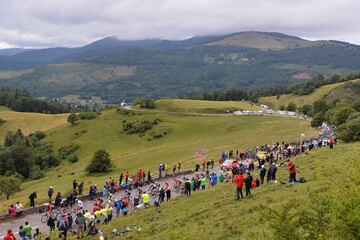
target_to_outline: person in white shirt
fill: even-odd
[[[16,213],[17,216],[20,216],[21,215],[21,211],[23,207],[23,205],[19,202],[18,201],[15,205]]]

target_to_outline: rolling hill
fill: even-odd
[[[155,110],[141,111],[130,114],[120,112],[115,109],[104,110],[95,120],[83,120],[73,126],[54,119],[48,125],[58,126],[46,131],[46,137],[41,141],[53,145],[55,149],[70,145],[77,145],[81,148],[74,153],[79,157],[79,162],[71,163],[64,159],[58,167],[47,170],[45,178],[39,180],[24,182],[22,191],[15,194],[13,198],[8,201],[1,201],[3,208],[17,199],[27,204],[29,191],[37,191],[39,202],[46,200],[46,190],[48,186],[53,185],[56,191],[67,192],[73,179],[85,181],[85,189],[87,189],[89,181],[100,184],[110,176],[117,178],[120,172],[127,171],[134,172],[141,168],[147,171],[151,170],[155,173],[159,162],[166,163],[169,167],[180,161],[185,169],[193,168],[194,162],[193,154],[200,149],[206,149],[208,157],[218,158],[220,151],[239,148],[244,149],[267,142],[286,140],[287,141],[299,139],[301,133],[314,134],[314,130],[310,127],[309,122],[296,119],[267,117],[263,116],[229,116],[185,114],[162,112]],[[114,163],[113,171],[105,175],[101,174],[90,176],[85,172],[85,168],[89,162],[94,152],[99,149],[104,149],[109,152]],[[126,134],[123,130],[123,125],[127,123],[134,123],[144,121],[153,121],[158,118],[158,124],[143,134]],[[36,114],[39,118],[31,121],[32,126],[37,125],[37,129],[45,125],[41,114]],[[16,119],[23,119],[23,124],[27,124],[28,115],[24,113],[15,113],[22,115]],[[212,109],[221,108],[224,103],[219,104],[207,105]],[[197,102],[187,105],[200,106]],[[26,131],[35,131],[35,129],[28,129]]]
[[[155,39],[128,41],[119,40],[113,37],[102,39],[88,45],[76,48],[55,48],[31,50],[8,56],[0,56],[0,69],[4,72],[0,78],[0,85],[15,88],[25,88],[33,95],[39,97],[61,97],[67,95],[77,95],[96,96],[112,102],[116,102],[141,96],[156,98],[166,97],[174,98],[207,91],[227,90],[237,88],[256,91],[273,87],[284,87],[304,81],[319,73],[326,75],[333,73],[346,74],[360,69],[360,47],[352,44],[334,41],[309,41],[293,36],[277,33],[255,32],[243,32],[226,35],[195,37],[189,39],[178,41]],[[28,68],[27,72],[16,72]],[[74,71],[78,67],[79,72]]]
[[[311,104],[316,101],[324,98],[332,102],[336,101],[340,103],[341,102],[349,104],[352,101],[357,100],[359,96],[359,92],[354,92],[355,89],[352,84],[358,85],[360,84],[360,80],[352,80],[350,81],[337,83],[325,85],[315,89],[315,91],[308,95],[302,95],[288,94],[280,95],[279,99],[275,96],[263,97],[258,100],[262,103],[271,105],[274,109],[278,109],[282,106],[287,106],[290,102],[295,103],[298,107],[302,106],[306,104]]]

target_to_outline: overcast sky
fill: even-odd
[[[360,0],[0,0],[0,48],[17,47],[30,47],[79,46],[107,36],[116,36],[121,39],[136,39],[153,38],[182,39],[197,35],[220,34],[249,30],[266,31],[273,31],[296,35],[310,39],[333,39],[352,42],[360,44],[360,18],[359,14]]]

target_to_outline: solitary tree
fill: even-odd
[[[67,120],[71,125],[75,125],[77,120],[78,120],[78,118],[77,114],[73,113],[72,113],[68,116]]]
[[[98,173],[109,172],[111,169],[113,164],[112,163],[109,153],[102,149],[100,149],[94,153],[94,155],[90,163],[87,167],[86,169],[89,173],[93,173],[97,172]]]
[[[0,195],[5,195],[7,200],[13,194],[21,190],[21,183],[20,179],[13,176],[8,176],[10,177],[5,176],[1,176],[0,179]]]

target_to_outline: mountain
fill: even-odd
[[[241,88],[255,91],[275,87],[285,87],[303,81],[307,81],[318,74],[329,75],[335,73],[342,75],[360,70],[360,46],[337,41],[310,41],[294,36],[271,32],[242,32],[215,36],[198,36],[183,40],[148,39],[142,40],[121,40],[114,37],[107,37],[81,47],[73,48],[61,48],[35,49],[9,56],[0,56],[0,70],[7,71],[2,77],[0,84],[12,88],[25,88],[34,96],[59,97],[66,95],[75,95],[98,96],[113,102],[144,96],[155,98],[166,97],[179,97],[206,91],[227,90],[235,88]],[[23,69],[32,69],[27,71],[17,71]]]
[[[260,49],[267,50],[269,49],[276,50],[291,48],[300,48],[320,46],[341,46],[348,45],[347,43],[336,41],[311,41],[307,40],[297,37],[274,32],[242,32],[238,33],[231,34],[217,41],[213,41],[205,45],[211,46],[215,45],[226,46],[234,46]]]
[[[15,48],[9,48],[7,49],[0,49],[0,56],[10,56],[15,55],[19,53],[28,51],[31,49]]]

